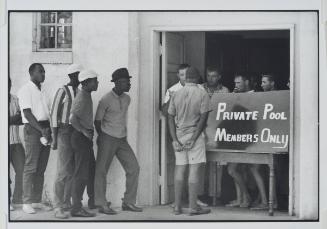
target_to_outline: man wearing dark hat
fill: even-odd
[[[138,184],[139,170],[140,170],[139,165],[132,149],[127,141],[127,115],[128,107],[130,103],[130,96],[124,92],[129,92],[131,86],[130,81],[131,76],[126,68],[120,68],[113,72],[111,81],[115,83],[115,86],[112,90],[102,97],[97,108],[95,119],[95,126],[99,136],[97,140],[98,150],[96,162],[95,183],[95,203],[99,208],[99,213],[110,214],[110,215],[117,213],[107,205],[106,194],[106,188],[107,184],[106,179],[110,165],[114,156],[116,156],[124,168],[126,175],[126,189],[122,204],[122,210],[138,212],[143,210],[135,205]]]
[[[197,69],[193,67],[189,67],[186,71],[186,82],[183,88],[175,92],[171,99],[168,110],[168,120],[170,133],[172,137],[176,160],[175,175],[175,201],[174,214],[182,214],[181,203],[182,192],[183,190],[184,176],[187,166],[189,166],[188,184],[189,196],[189,215],[206,214],[210,212],[210,209],[203,209],[196,204],[197,200],[199,177],[199,169],[202,163],[206,163],[205,144],[204,136],[203,132],[210,109],[210,100],[206,91],[198,87],[196,83],[198,82],[199,76]]]

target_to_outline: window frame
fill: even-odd
[[[51,12],[55,12],[56,14],[55,23],[41,23],[41,13],[43,12],[38,12],[33,14],[33,25],[34,23],[33,30],[33,42],[32,46],[33,52],[72,52],[72,47],[70,48],[40,48],[41,31],[41,27],[42,25],[53,26],[55,27],[55,46],[57,46],[57,42],[58,36],[57,32],[58,30],[58,26],[71,27],[72,31],[73,29],[73,23],[66,23],[62,24],[57,22],[58,11],[48,11]],[[72,39],[73,41],[73,32],[72,34]],[[73,42],[72,41],[72,46],[73,46]]]

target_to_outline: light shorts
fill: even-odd
[[[177,165],[183,165],[192,164],[205,163],[206,161],[205,142],[204,134],[202,133],[198,138],[195,143],[192,149],[185,151],[175,152],[176,164]],[[193,133],[190,133],[178,138],[181,143],[183,144],[192,137]]]

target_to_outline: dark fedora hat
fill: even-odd
[[[129,74],[128,70],[126,69],[128,68],[120,68],[116,70],[112,73],[112,78],[111,82],[114,82],[119,79],[124,78],[132,78]]]

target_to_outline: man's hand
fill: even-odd
[[[183,150],[183,147],[181,143],[177,140],[178,141],[173,141],[172,144],[175,151],[178,152]]]
[[[183,146],[184,149],[187,150],[191,150],[193,147],[195,143],[195,140],[191,139],[187,141],[186,142]]]
[[[51,138],[53,139],[51,146],[51,147],[53,150],[57,150],[57,138],[53,138],[55,137]]]
[[[51,140],[51,132],[50,128],[42,128],[41,132],[42,136],[49,140],[50,138]]]
[[[93,139],[94,131],[89,129],[85,129],[84,131],[83,129],[83,133],[82,131],[83,135],[84,135],[89,139],[92,141]]]

